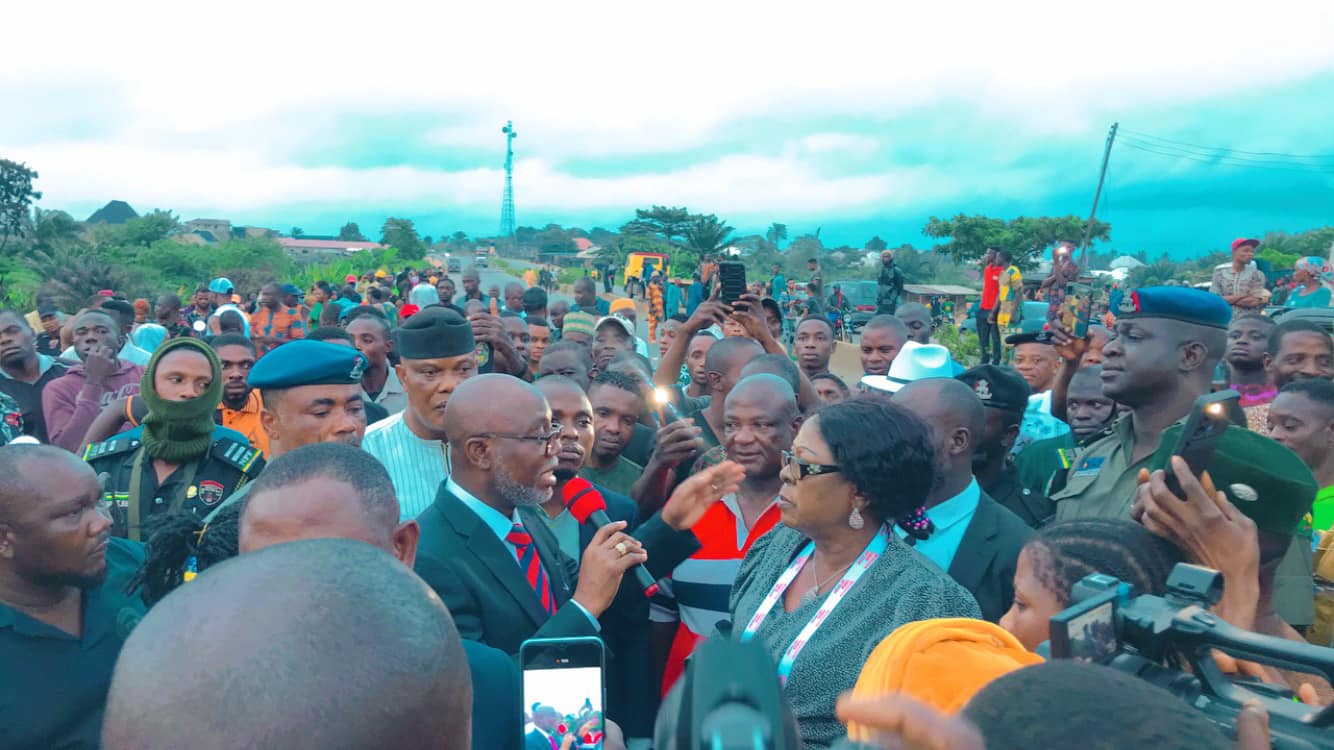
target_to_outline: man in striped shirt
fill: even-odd
[[[435,501],[440,485],[450,474],[444,413],[451,394],[460,383],[477,374],[476,343],[470,323],[454,310],[432,307],[415,314],[401,325],[398,331],[398,346],[401,359],[395,370],[407,396],[407,406],[403,411],[377,423],[367,430],[362,447],[385,466],[393,482],[400,504],[401,520],[413,519]]]
[[[776,503],[781,483],[782,454],[790,449],[801,420],[794,391],[784,379],[770,374],[755,374],[742,379],[732,388],[725,399],[723,444],[728,458],[742,465],[746,473],[739,490],[711,506],[691,529],[703,547],[674,569],[670,583],[662,587],[665,594],[655,598],[651,613],[654,626],[655,654],[667,652],[662,689],[664,694],[681,675],[685,661],[698,643],[712,635],[720,622],[729,620],[729,594],[741,562],[753,542],[774,527],[781,515]],[[669,652],[663,642],[670,639]]]

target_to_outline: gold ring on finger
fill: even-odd
[[[628,553],[628,549],[627,545],[623,542],[619,542],[613,547],[622,557]]]

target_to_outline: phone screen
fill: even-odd
[[[746,277],[744,264],[736,262],[720,262],[719,267],[719,274],[721,285],[721,301],[725,304],[730,304],[734,302],[746,293]]]
[[[1092,299],[1092,288],[1086,285],[1077,283],[1068,283],[1064,305],[1062,309],[1062,323],[1075,339],[1080,339],[1087,336],[1091,313]]]
[[[603,746],[603,716],[605,695],[603,649],[601,641],[595,638],[575,638],[525,641],[521,649],[524,725],[522,729],[525,747],[553,747],[559,750],[567,745],[570,750],[601,750]]]

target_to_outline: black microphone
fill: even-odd
[[[579,524],[590,524],[596,529],[613,522],[605,513],[606,505],[601,493],[589,482],[581,477],[576,477],[565,483],[562,495],[563,504]],[[652,597],[660,589],[650,572],[640,563],[630,568],[646,597]]]

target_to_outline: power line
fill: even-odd
[[[1302,165],[1295,163],[1287,163],[1281,164],[1269,162],[1238,160],[1234,157],[1222,156],[1206,156],[1183,151],[1172,151],[1156,147],[1143,145],[1143,142],[1132,141],[1128,137],[1120,139],[1125,147],[1151,154],[1188,160],[1205,164],[1306,173],[1311,174],[1334,174],[1334,166],[1325,166],[1312,164]]]
[[[1235,149],[1228,147],[1216,147],[1199,145],[1177,140],[1169,139],[1133,130],[1124,129],[1125,134],[1149,141],[1155,141],[1195,150],[1214,152],[1225,151],[1235,155],[1250,156],[1275,157],[1286,159],[1325,159],[1334,160],[1334,154],[1294,154],[1275,152],[1260,152]]]
[[[1217,149],[1213,150],[1203,149],[1195,150],[1149,141],[1133,136],[1124,136],[1129,141],[1146,147],[1155,148],[1167,151],[1211,158],[1225,158],[1240,162],[1284,166],[1324,168],[1334,168],[1334,162],[1326,163],[1291,161],[1269,158],[1260,158],[1239,155],[1229,152],[1225,149]]]

